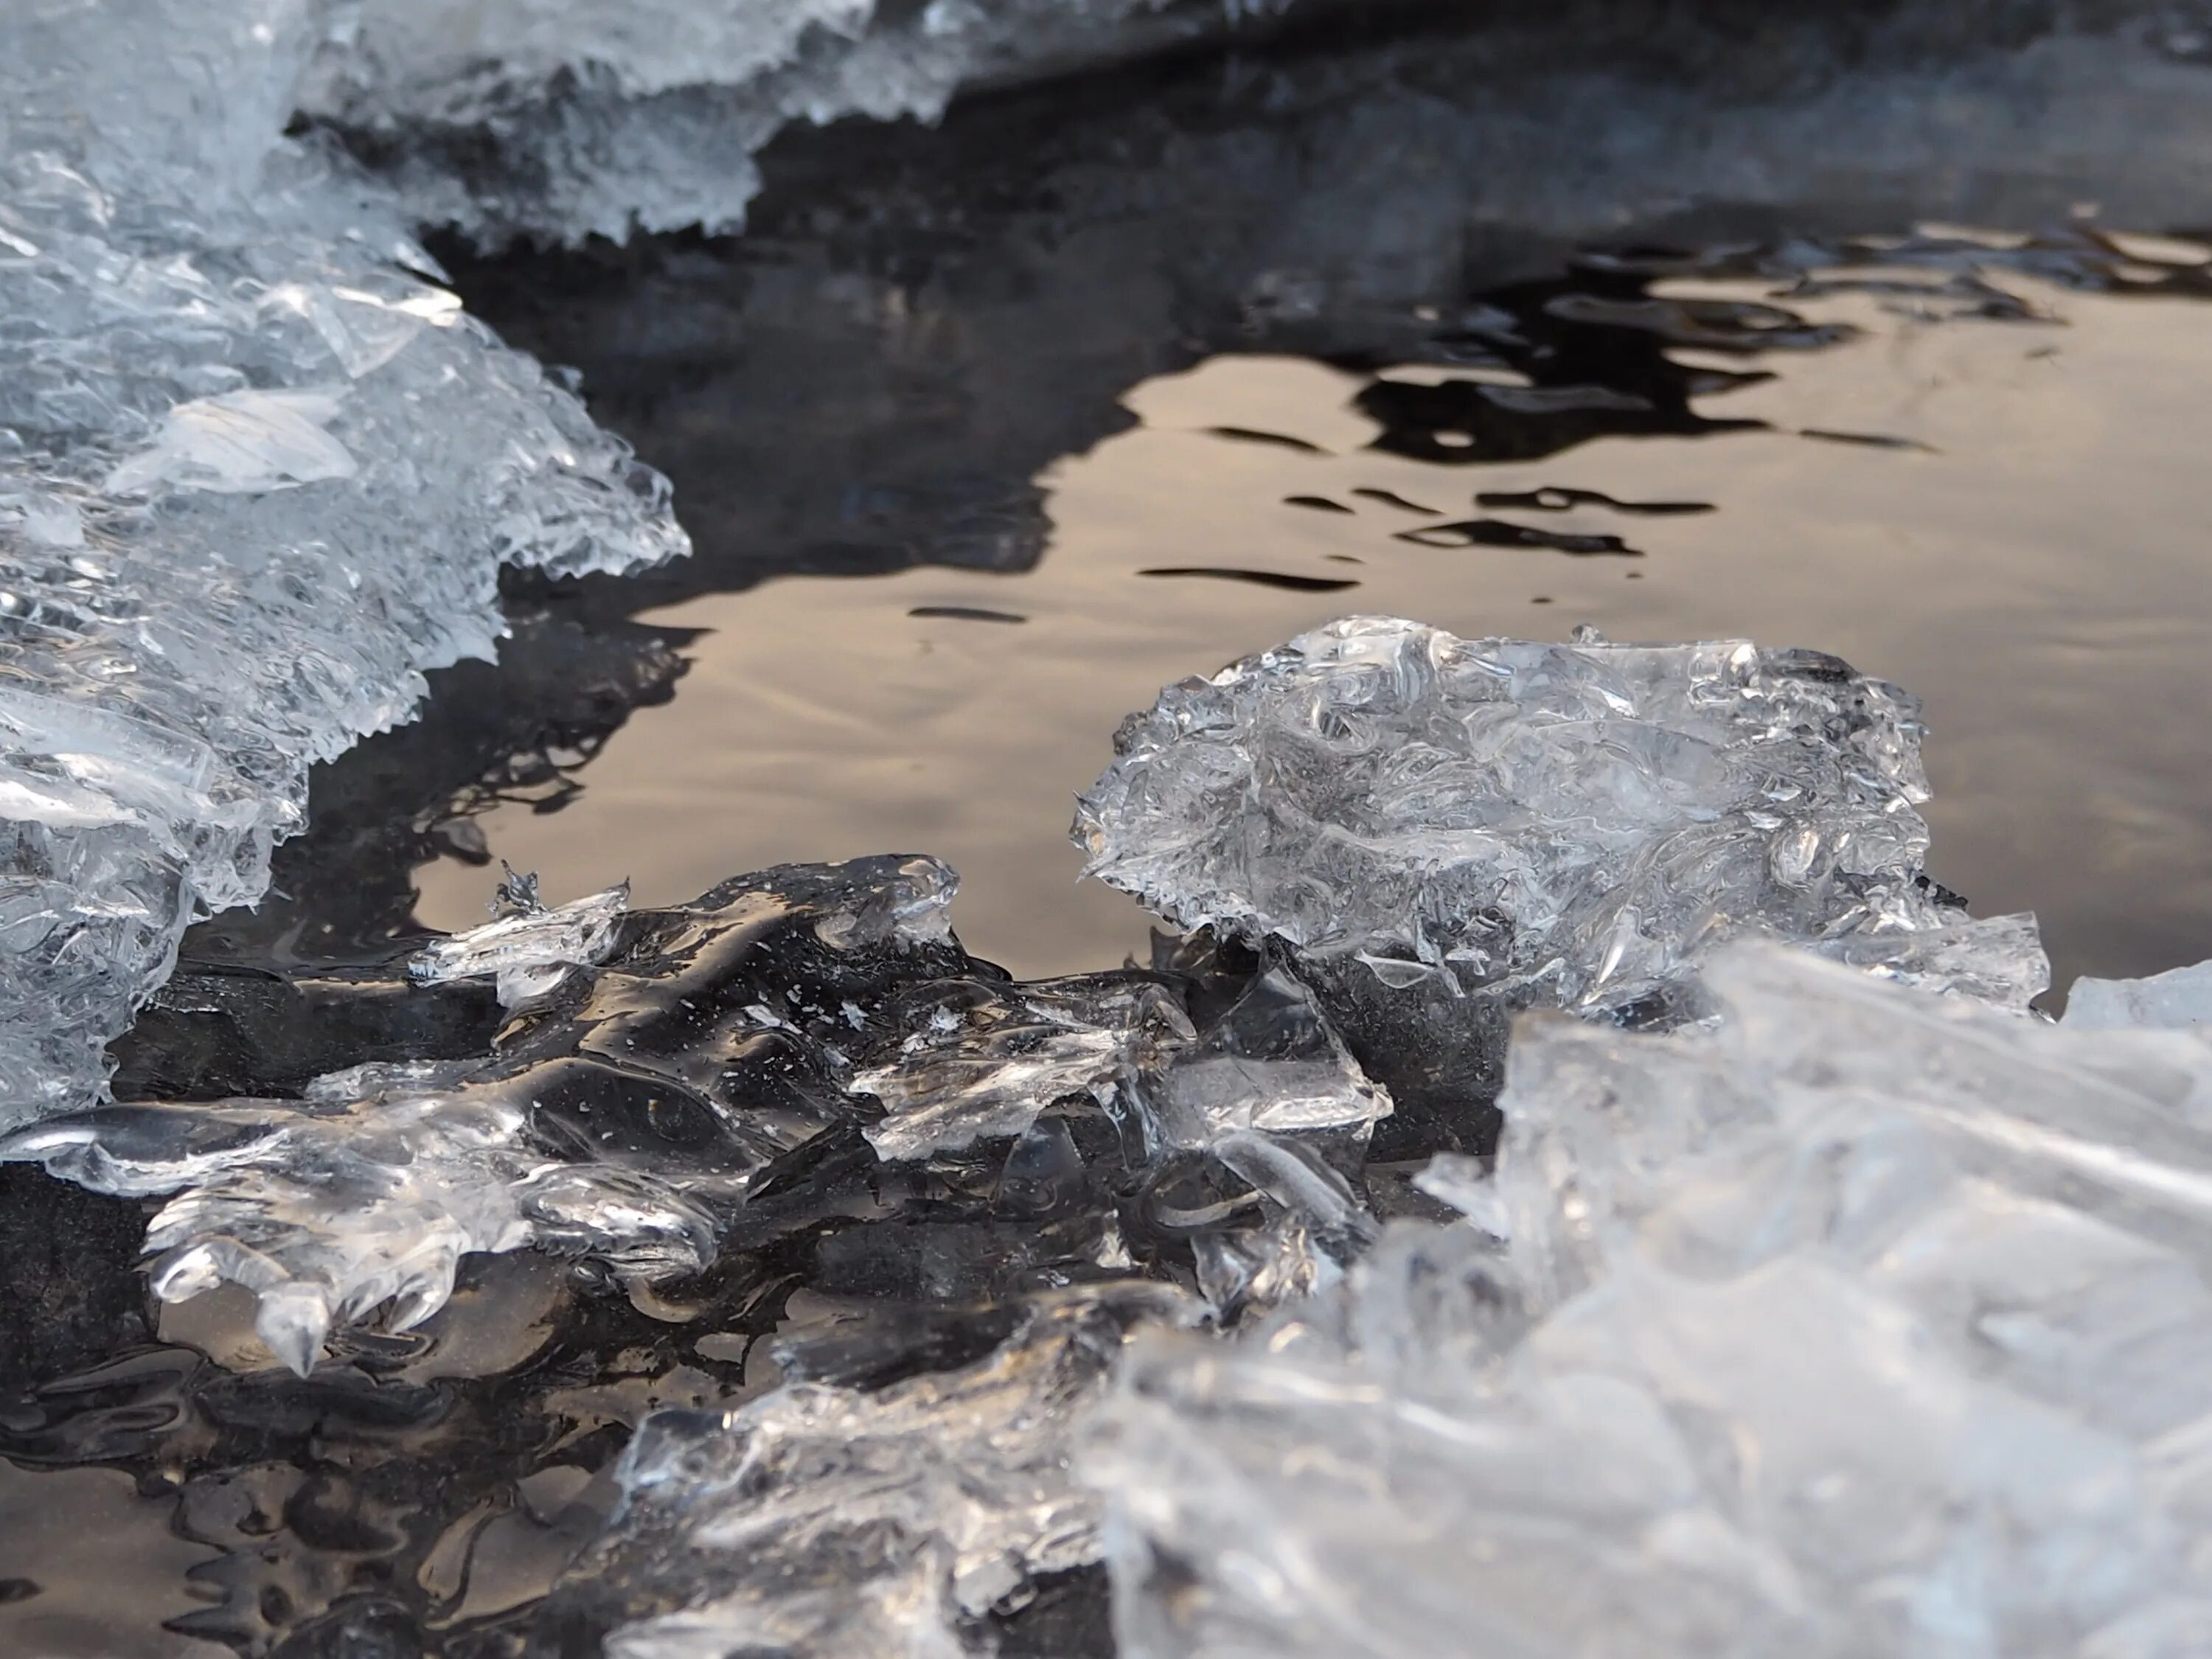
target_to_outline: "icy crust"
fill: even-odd
[[[2212,962],[2177,969],[2143,979],[2115,981],[2086,977],[2077,980],[2069,991],[2063,1022],[2069,1028],[2094,1030],[2136,1027],[2166,1028],[2212,1027]]]
[[[1470,1160],[1442,1159],[1424,1183],[1472,1214],[1457,1226],[1395,1222],[1341,1285],[1226,1344],[1147,1336],[1134,1347],[1090,1435],[1084,1470],[1106,1492],[1116,1636],[1128,1659],[1220,1654],[1838,1655],[2165,1656],[2202,1654],[2212,1597],[2212,1042],[2182,1031],[2069,1032],[1897,988],[1772,945],[1737,945],[1706,970],[1726,1018],[1710,1033],[1640,1036],[1554,1018],[1524,1021],[1510,1057],[1507,1135],[1494,1183]]]
[[[614,7],[582,6],[572,0],[363,0],[340,11],[301,88],[302,112],[339,128],[402,191],[419,221],[453,225],[484,244],[518,236],[576,244],[596,234],[621,241],[635,231],[737,228],[759,183],[754,156],[785,125],[850,117],[937,118],[957,90],[1108,60],[1273,16],[1291,0],[935,0],[916,6],[869,0],[650,0]]]
[[[1666,991],[1713,944],[1747,932],[1794,939],[1894,976],[2018,1006],[2047,984],[2047,963],[2025,917],[1974,923],[1921,873],[1929,836],[1914,805],[1927,798],[1916,700],[1822,653],[1723,641],[1675,646],[1613,645],[1583,629],[1572,645],[1463,640],[1411,621],[1355,616],[1163,693],[1152,709],[1123,723],[1111,768],[1080,800],[1073,834],[1094,873],[1180,927],[1285,939],[1311,959],[1364,963],[1383,987],[1480,992],[1496,1002],[1620,1013]]]
[[[102,1048],[169,964],[180,929],[196,914],[252,900],[265,888],[271,843],[300,826],[307,768],[411,712],[426,669],[491,653],[501,629],[494,574],[503,561],[567,574],[628,568],[684,551],[663,481],[589,422],[574,399],[463,314],[383,196],[316,150],[280,138],[319,14],[304,3],[131,0],[94,10],[35,4],[8,7],[0,30],[0,609],[10,669],[0,692],[0,1126],[83,1103],[100,1091]]]
[[[871,1390],[799,1381],[725,1413],[663,1413],[650,1419],[618,1469],[624,1507],[556,1597],[613,1607],[620,1621],[604,1644],[610,1659],[719,1659],[730,1653],[901,1655],[949,1659],[994,1651],[985,1620],[1034,1580],[1097,1561],[1099,1502],[1070,1472],[1070,1434],[1101,1391],[1129,1327],[1188,1325],[1197,1306],[1168,1286],[1122,1282],[1042,1296],[1012,1336],[981,1361]]]

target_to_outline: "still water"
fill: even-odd
[[[1080,858],[1065,839],[1072,796],[1103,767],[1115,724],[1158,688],[1353,610],[1409,615],[1464,634],[1559,638],[1577,623],[1640,641],[1736,636],[1823,647],[1920,693],[1928,708],[1936,873],[1988,911],[2037,910],[2065,983],[2075,972],[2139,973],[2212,954],[2212,749],[2199,711],[2212,704],[2212,599],[2202,533],[2212,498],[2212,318],[2202,247],[2169,239],[2075,234],[2046,242],[1936,230],[1844,248],[1584,262],[1572,273],[1412,319],[1468,360],[1346,369],[1291,355],[1224,354],[1130,385],[1117,399],[1134,422],[1035,473],[1048,529],[1035,566],[1015,572],[920,568],[870,579],[795,577],[644,611],[641,623],[695,631],[673,700],[634,714],[549,813],[537,799],[506,799],[477,819],[487,848],[568,896],[628,878],[643,902],[678,901],[738,868],[893,848],[934,850],[963,872],[957,924],[971,948],[1030,975],[1100,966],[1141,948],[1146,923],[1121,896],[1076,880]],[[480,918],[489,884],[482,868],[447,857],[420,868],[421,921],[451,929]]]

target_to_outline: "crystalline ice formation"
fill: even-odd
[[[228,1280],[259,1297],[258,1327],[271,1349],[304,1373],[330,1327],[389,1301],[401,1328],[444,1304],[463,1253],[535,1248],[598,1259],[629,1281],[660,1280],[707,1266],[757,1170],[831,1127],[857,1127],[862,1113],[842,1085],[835,1045],[896,1041],[891,1015],[915,984],[935,984],[972,966],[954,943],[852,940],[872,918],[921,912],[951,883],[934,860],[885,858],[839,866],[787,867],[733,880],[687,906],[631,915],[596,967],[569,958],[558,981],[485,1030],[489,1057],[354,1065],[313,1079],[297,1099],[176,1100],[112,1105],[47,1121],[0,1140],[0,1158],[36,1161],[96,1189],[131,1195],[174,1194],[149,1231],[156,1293],[179,1301]],[[455,971],[426,981],[403,969],[385,982],[383,1000],[404,1022],[406,1000],[438,998],[480,1000],[483,994]]]
[[[1023,1132],[1054,1101],[1086,1095],[1111,1116],[1135,1126],[1149,1156],[1167,1150],[1206,1151],[1236,1132],[1336,1131],[1361,1137],[1393,1109],[1389,1092],[1367,1079],[1302,985],[1279,968],[1259,975],[1201,1034],[1167,981],[1126,973],[1020,984],[961,983],[931,988],[902,1016],[913,1030],[892,1060],[854,1073],[850,1086],[882,1101],[887,1115],[866,1133],[885,1160],[912,1160]]]
[[[2184,1031],[2069,1032],[1895,988],[1773,945],[1735,945],[1706,969],[1725,1019],[1698,1034],[1638,1036],[1553,1017],[1524,1020],[1511,1055],[1505,1139],[1494,1188],[1468,1163],[1446,1160],[1424,1184],[1477,1212],[1480,1226],[1395,1222],[1340,1286],[1226,1344],[1147,1337],[1133,1347],[1085,1453],[1086,1475],[1105,1489],[1119,1650],[1130,1659],[1201,1654],[1759,1656],[2191,1656],[2212,1625],[2212,1042]]]
[[[167,967],[185,921],[262,892],[271,842],[299,827],[307,768],[410,712],[427,669],[490,652],[500,629],[494,574],[502,560],[561,573],[623,568],[683,551],[664,485],[525,358],[503,349],[434,283],[389,198],[317,148],[283,138],[301,69],[323,24],[308,0],[121,0],[94,9],[30,3],[0,9],[0,610],[12,671],[0,694],[0,815],[8,851],[0,882],[0,1127],[87,1103],[100,1091],[103,1048]]]
[[[1069,1471],[1069,1440],[1082,1410],[1097,1395],[1132,1324],[1188,1324],[1195,1305],[1170,1286],[1121,1282],[1042,1297],[1012,1339],[981,1362],[897,1382],[875,1392],[815,1382],[793,1383],[726,1413],[663,1413],[648,1419],[620,1468],[627,1501],[612,1529],[574,1567],[554,1596],[615,1627],[604,1649],[614,1659],[715,1659],[730,1653],[908,1655],[939,1659],[991,1651],[981,1621],[1030,1581],[1098,1559],[1098,1501]]]
[[[1741,641],[1666,647],[1466,641],[1408,621],[1352,617],[1163,694],[1152,710],[1123,724],[1113,765],[1079,803],[1075,834],[1093,872],[1181,927],[1287,939],[1310,959],[1364,965],[1384,987],[1478,990],[1509,1006],[1549,1006],[1620,1013],[1666,992],[1711,945],[1747,931],[1797,939],[1903,979],[2020,1003],[2044,987],[2048,969],[2025,919],[1972,923],[1921,875],[1928,845],[1917,706],[1907,694],[1815,652],[1763,650]]]
[[[535,902],[535,877],[521,878],[530,896],[528,907],[458,935],[438,940],[418,953],[408,964],[411,976],[423,984],[487,976],[495,977],[501,1004],[510,1008],[558,987],[572,968],[598,966],[615,947],[629,900],[626,884],[550,909]]]
[[[635,0],[615,9],[550,0],[364,0],[342,11],[301,87],[302,111],[344,131],[403,191],[422,220],[454,224],[484,242],[520,235],[575,242],[594,234],[624,240],[635,229],[734,228],[759,183],[753,156],[786,124],[850,117],[936,118],[957,89],[1047,74],[1265,20],[1286,9],[1291,0],[1192,3],[1190,0],[937,0],[922,6],[872,0]]]
[[[2063,1023],[2069,1028],[2086,1029],[2212,1027],[2212,962],[2180,968],[2139,980],[2112,981],[2086,977],[2076,980],[2070,989]]]

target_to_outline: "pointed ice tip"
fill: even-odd
[[[298,1376],[307,1377],[320,1354],[331,1322],[330,1309],[319,1294],[295,1285],[262,1293],[256,1318],[256,1331],[270,1351]]]

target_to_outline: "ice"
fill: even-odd
[[[385,1322],[404,1330],[445,1304],[465,1253],[534,1248],[590,1259],[635,1286],[695,1273],[710,1264],[757,1171],[829,1129],[857,1127],[862,1113],[842,1084],[836,1044],[896,1041],[891,1014],[915,985],[934,985],[972,966],[954,944],[891,938],[857,943],[870,918],[916,913],[951,884],[935,860],[889,858],[830,866],[791,866],[735,879],[684,908],[628,914],[621,890],[493,923],[418,956],[351,981],[364,1031],[323,1015],[326,1061],[355,1047],[451,1046],[461,1054],[343,1065],[306,1081],[298,1097],[177,1098],[108,1105],[49,1120],[0,1139],[0,1159],[33,1160],[100,1192],[170,1196],[147,1235],[156,1295],[183,1301],[228,1281],[258,1298],[258,1327],[270,1349],[305,1374],[331,1328],[386,1306]],[[286,1043],[270,1039],[248,1004],[236,1004],[218,1041],[185,1044],[187,1054],[236,1048],[282,1085]],[[509,1017],[477,1018],[485,973],[510,983],[547,966],[558,971]],[[156,1078],[166,1094],[192,1092],[195,1078]],[[773,1003],[784,1011],[765,1027],[756,1012]],[[295,1020],[304,1011],[285,1004],[271,1018]]]
[[[474,929],[436,941],[410,960],[409,972],[422,983],[494,976],[501,1006],[511,1008],[560,986],[573,968],[598,966],[615,949],[629,900],[628,883],[552,908],[538,902],[535,875],[517,878],[510,872],[502,893],[513,912]]]
[[[105,1046],[168,969],[181,928],[198,914],[252,901],[264,890],[271,843],[300,827],[308,767],[412,711],[427,669],[491,653],[501,629],[494,578],[502,562],[563,574],[623,569],[684,551],[665,486],[526,359],[501,347],[441,287],[397,200],[319,142],[285,138],[300,76],[331,15],[308,0],[121,0],[100,7],[19,4],[0,13],[0,610],[12,667],[0,695],[0,821],[8,850],[0,883],[0,1127],[87,1105],[101,1094]]]
[[[1360,1139],[1393,1109],[1389,1091],[1367,1078],[1301,983],[1279,967],[1261,973],[1200,1032],[1170,980],[1127,972],[1015,984],[969,983],[934,988],[900,1016],[913,1028],[893,1060],[855,1073],[850,1086],[882,1101],[887,1115],[866,1134],[885,1160],[915,1160],[966,1147],[982,1139],[1019,1135],[1053,1103],[1080,1095],[1136,1132],[1147,1158],[1169,1151],[1206,1152],[1238,1132],[1340,1132]]]
[[[1168,1286],[1121,1282],[1041,1297],[1014,1335],[982,1361],[869,1390],[797,1382],[724,1413],[664,1413],[649,1419],[619,1469],[626,1502],[612,1529],[573,1568],[552,1602],[614,1626],[604,1646],[612,1659],[717,1659],[732,1652],[911,1655],[945,1659],[992,1651],[986,1620],[996,1607],[1018,1606],[1025,1584],[1099,1559],[1098,1501],[1069,1471],[1069,1438],[1134,1323],[1170,1327],[1192,1321],[1195,1305]]]
[[[2176,969],[2143,979],[2115,981],[2085,976],[2075,981],[2069,992],[2063,1023],[2072,1029],[2097,1030],[2133,1027],[2172,1028],[2212,1026],[2212,962]]]
[[[1181,682],[1116,734],[1116,761],[1079,803],[1074,834],[1094,873],[1181,927],[1287,940],[1310,959],[1363,965],[1382,986],[1620,1015],[1648,1011],[1714,943],[1748,932],[1797,939],[1915,981],[2022,1004],[2047,982],[2047,965],[2024,920],[1972,924],[1921,872],[1928,846],[1917,704],[1905,693],[1818,652],[1763,650],[1741,641],[1667,647],[1464,640],[1407,620],[1351,617],[1203,678]]]
[[[1876,980],[1773,943],[1735,943],[1702,969],[1720,1021],[1681,1035],[1639,1035],[1541,1014],[1516,1027],[1495,1181],[1474,1159],[1439,1159],[1421,1184],[1471,1214],[1471,1224],[1391,1223],[1339,1282],[1226,1342],[1155,1334],[1137,1340],[1088,1437],[1083,1468],[1106,1495],[1117,1640],[1123,1656],[1502,1654],[1918,1656],[2196,1655],[2212,1609],[2212,1042],[2186,1031],[2068,1031]]]
[[[904,7],[869,0],[645,0],[611,9],[567,0],[366,0],[338,14],[300,90],[302,112],[337,128],[401,188],[422,221],[451,223],[485,243],[518,236],[578,243],[594,234],[621,240],[636,230],[736,228],[760,183],[755,155],[788,123],[826,124],[845,116],[933,120],[962,88],[1002,84],[1271,21],[1291,0],[1224,4],[1181,0],[948,0]]]

